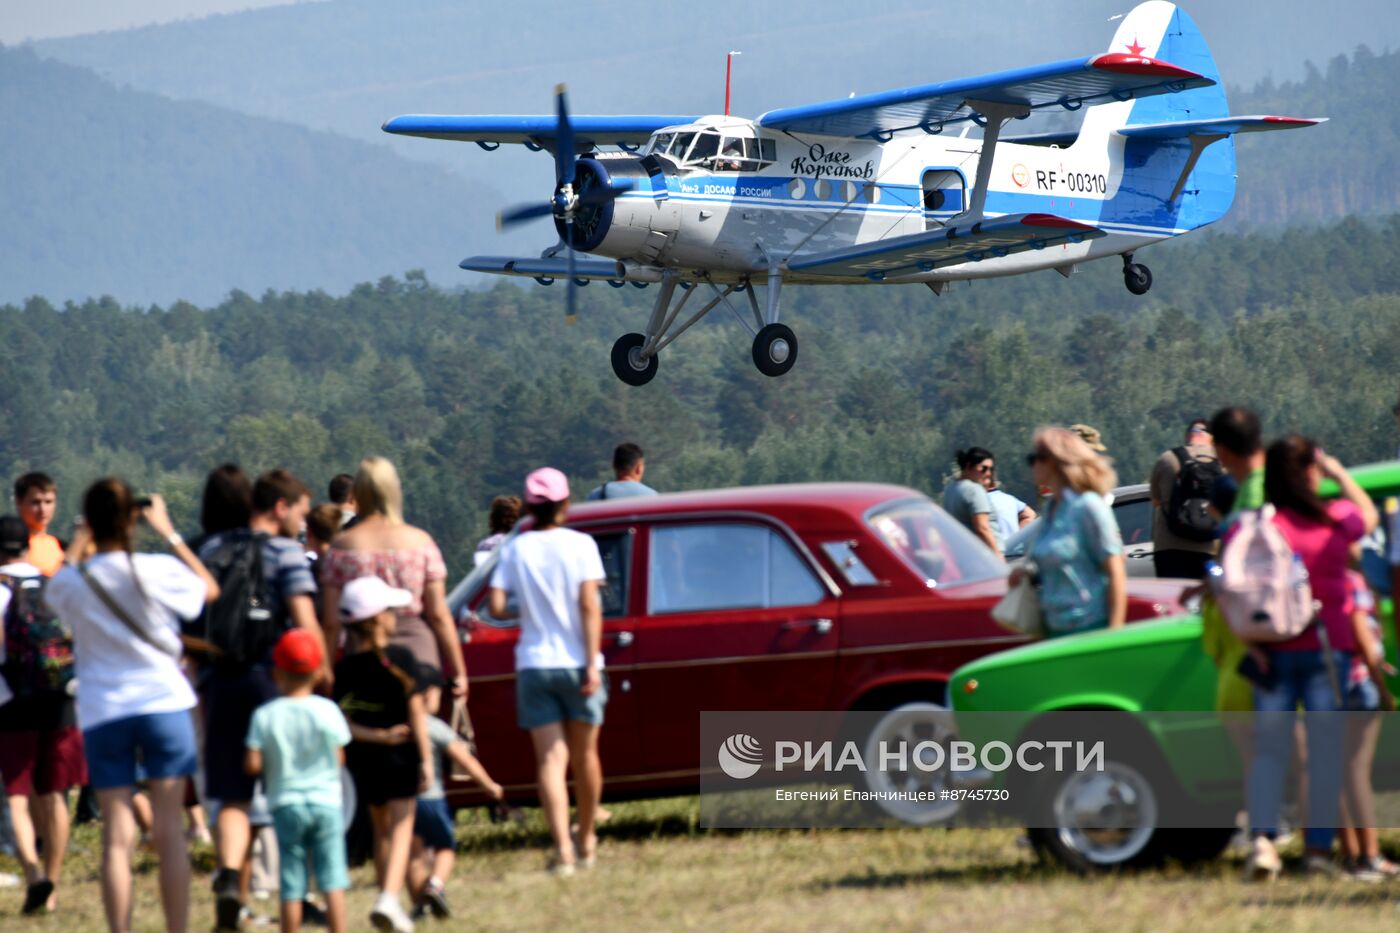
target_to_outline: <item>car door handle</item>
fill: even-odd
[[[813,629],[818,635],[826,635],[834,629],[834,621],[829,618],[815,618],[803,620],[785,622],[781,627],[784,631],[806,628]]]
[[[633,632],[627,631],[614,632],[604,633],[604,638],[611,640],[619,647],[625,648],[631,645],[634,640]]]

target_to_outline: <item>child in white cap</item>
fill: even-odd
[[[598,741],[608,692],[600,649],[602,620],[599,586],[607,579],[596,543],[589,535],[561,527],[571,498],[567,479],[557,469],[540,468],[526,478],[524,500],[534,526],[506,544],[490,583],[490,613],[497,618],[508,618],[508,595],[517,596],[521,631],[516,650],[518,723],[530,732],[536,754],[541,801],[556,848],[546,867],[558,876],[572,875],[576,866],[592,867],[597,845],[595,827],[602,786]],[[577,836],[570,838],[566,775],[572,767],[577,803]]]
[[[399,900],[409,859],[417,794],[431,783],[430,743],[417,661],[408,649],[389,643],[397,620],[394,609],[408,605],[412,597],[410,591],[391,587],[379,577],[367,576],[350,581],[340,593],[339,615],[352,634],[349,653],[334,667],[334,696],[349,724],[352,740],[345,756],[359,797],[367,803],[373,826],[376,873],[380,894],[369,917],[377,929],[411,932],[414,925]]]

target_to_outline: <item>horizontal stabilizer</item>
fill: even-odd
[[[566,279],[568,275],[568,259],[562,255],[557,257],[476,256],[465,259],[458,264],[463,270],[492,274],[554,279]],[[574,277],[581,280],[640,281],[649,282],[660,281],[660,269],[651,275],[645,267],[628,267],[619,261],[578,257],[575,262]]]
[[[942,267],[1004,256],[1029,250],[1105,236],[1104,231],[1092,226],[1047,213],[1030,213],[1001,216],[960,227],[949,227],[816,254],[799,255],[787,263],[789,270],[807,275],[842,277],[862,277],[875,281],[930,272]]]
[[[1121,135],[1131,138],[1142,138],[1163,140],[1188,138],[1195,135],[1223,135],[1303,128],[1326,122],[1327,118],[1303,118],[1280,116],[1255,115],[1251,116],[1234,116],[1211,119],[1125,126],[1116,131]]]
[[[402,115],[383,123],[382,130],[390,134],[476,142],[489,149],[503,143],[520,144],[537,149],[550,149],[558,131],[558,118],[554,115],[495,115],[473,116],[435,115]],[[598,146],[635,146],[645,143],[656,130],[668,126],[694,123],[699,117],[679,115],[626,115],[620,116],[570,116],[576,151],[582,152]]]
[[[1212,85],[1216,82],[1193,71],[1145,56],[1121,53],[1103,54],[963,79],[906,88],[767,112],[757,120],[761,126],[794,132],[858,138],[887,139],[895,133],[919,130],[935,135],[947,124],[980,118],[976,106],[982,102],[1023,106],[1032,111],[1054,106],[1077,111],[1082,105],[1128,100]]]

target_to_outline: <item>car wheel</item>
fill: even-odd
[[[909,760],[907,770],[886,769],[879,767],[882,746],[893,750],[903,741],[912,758],[914,748],[921,742],[934,741],[946,746],[956,735],[953,713],[948,708],[934,703],[921,701],[906,703],[884,713],[867,733],[861,745],[861,752],[867,767],[860,780],[862,790],[882,794],[899,791],[909,792],[924,791],[936,795],[938,791],[952,788],[951,772],[946,761],[939,770],[925,771]],[[927,826],[947,822],[958,812],[958,801],[915,801],[876,798],[867,802],[868,808],[880,816],[910,825]]]
[[[1051,775],[1039,783],[1035,791],[1038,827],[1028,831],[1031,842],[1039,853],[1083,873],[1159,864],[1166,854],[1165,842],[1168,835],[1159,827],[1163,794],[1148,776],[1150,770],[1131,761],[1109,759],[1101,771]]]

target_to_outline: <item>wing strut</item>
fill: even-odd
[[[964,104],[982,115],[986,122],[973,189],[968,210],[957,220],[976,223],[983,219],[985,202],[988,190],[995,152],[1002,127],[1010,120],[1027,116],[1030,112],[1029,106],[1021,104],[968,100]]]

